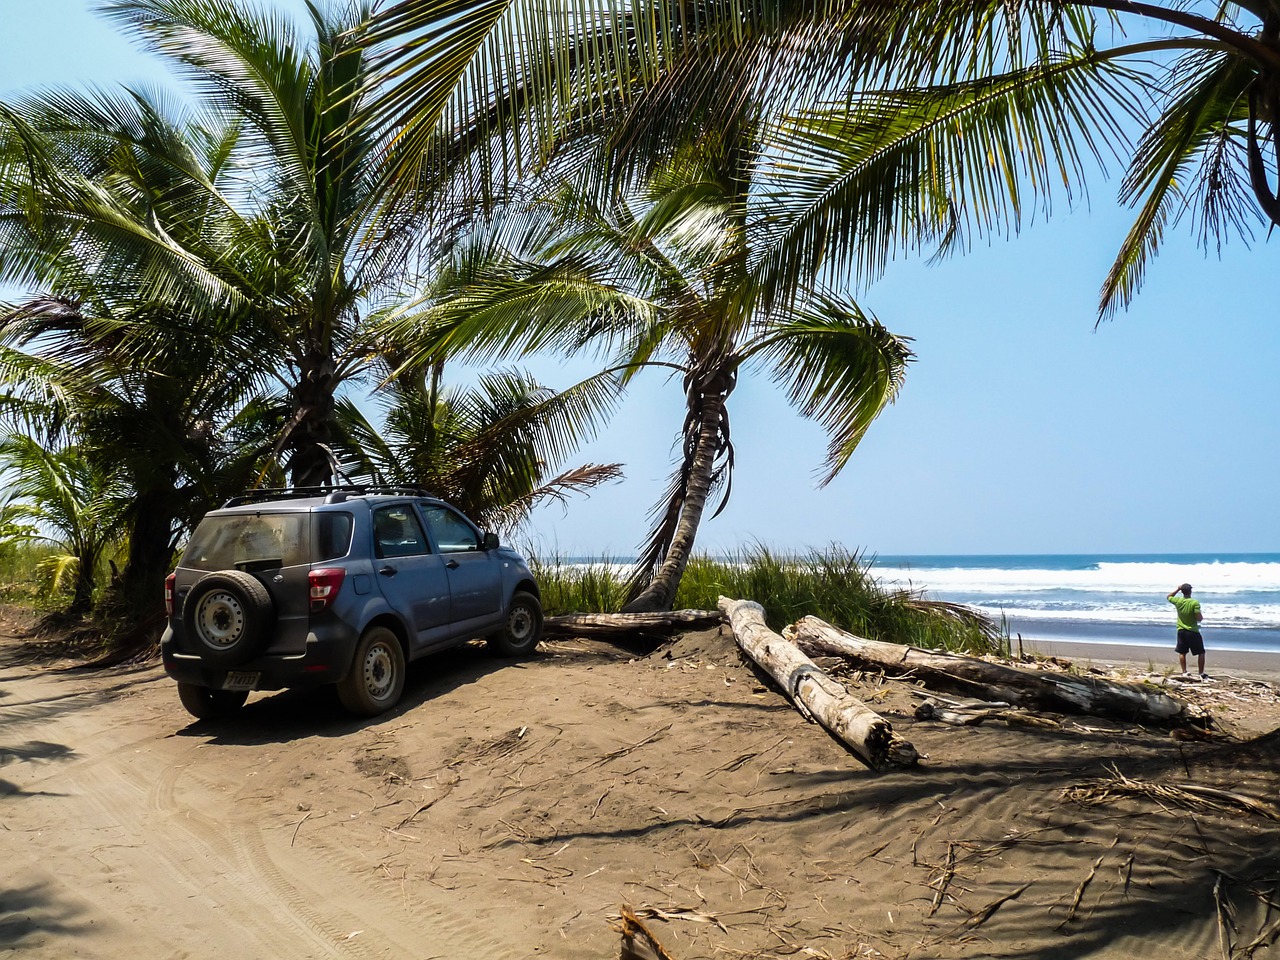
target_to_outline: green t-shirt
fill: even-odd
[[[1177,609],[1177,629],[1199,632],[1199,619],[1197,615],[1201,612],[1201,606],[1199,600],[1190,597],[1174,596],[1168,599]]]

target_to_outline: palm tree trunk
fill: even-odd
[[[73,590],[73,596],[71,604],[66,612],[69,616],[82,617],[88,614],[92,608],[93,592],[95,584],[96,563],[97,557],[96,552],[83,552],[78,559],[78,565]]]
[[[723,446],[723,417],[726,400],[733,385],[732,374],[722,371],[705,381],[695,383],[686,396],[691,421],[698,424],[697,438],[688,465],[688,479],[679,508],[679,516],[673,537],[657,573],[645,589],[621,609],[625,613],[664,611],[672,609],[677,591],[689,559],[710,491],[717,457]]]
[[[178,519],[172,494],[154,491],[140,496],[135,507],[128,532],[128,549],[125,565],[114,593],[121,612],[129,621],[130,628],[146,621],[162,610],[164,580],[174,559],[174,542]]]
[[[286,446],[293,452],[288,465],[293,485],[299,487],[325,486],[333,480],[332,445],[334,434],[335,410],[333,396],[335,381],[333,360],[317,351],[312,351],[305,358],[298,382],[293,390],[294,416]]]

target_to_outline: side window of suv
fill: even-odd
[[[430,530],[441,553],[477,551],[481,550],[481,541],[479,536],[471,525],[461,515],[446,507],[435,504],[422,504],[423,512]]]
[[[354,521],[352,514],[344,512],[318,512],[316,516],[315,551],[315,560],[320,562],[345,557],[350,550]]]
[[[381,558],[393,558],[426,554],[430,551],[421,527],[411,507],[407,503],[378,507],[373,513],[373,522],[376,557]]]

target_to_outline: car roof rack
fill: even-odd
[[[422,488],[405,485],[371,485],[306,486],[298,487],[263,488],[247,491],[226,501],[223,508],[252,503],[278,501],[315,497],[329,497],[334,493],[345,495],[339,498],[333,498],[332,502],[341,502],[346,494],[430,497],[435,495]]]

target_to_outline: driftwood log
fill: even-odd
[[[914,716],[920,720],[929,720],[959,726],[976,726],[988,720],[997,720],[1013,725],[1046,728],[1059,728],[1061,724],[1049,717],[1012,706],[1003,702],[972,701],[967,703],[942,703],[928,698],[915,709]]]
[[[873,769],[880,770],[890,766],[911,766],[920,756],[911,744],[893,731],[891,724],[849,693],[843,686],[825,673],[794,645],[769,629],[764,621],[763,608],[755,602],[721,597],[717,605],[728,619],[739,647],[772,676],[806,716],[820,723]]]
[[[783,632],[802,649],[846,656],[863,666],[884,670],[888,675],[913,679],[928,687],[1039,709],[1112,718],[1156,726],[1208,725],[1210,718],[1204,708],[1141,684],[1117,682],[1100,678],[1022,668],[988,662],[977,658],[860,638],[839,629],[815,617],[805,617]]]
[[[681,611],[603,614],[569,614],[544,618],[544,635],[549,637],[564,636],[590,637],[613,636],[629,634],[669,636],[680,631],[706,629],[722,624],[724,619],[720,611],[692,610]]]

